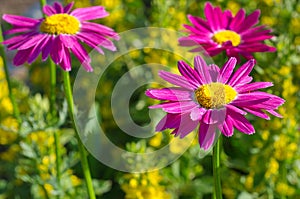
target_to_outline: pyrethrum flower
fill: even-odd
[[[211,56],[215,56],[225,50],[228,57],[235,57],[239,59],[240,54],[247,59],[253,59],[252,53],[257,52],[272,52],[276,50],[276,48],[261,43],[265,40],[274,37],[268,33],[272,32],[264,26],[256,26],[259,20],[260,13],[259,9],[247,16],[244,9],[240,9],[238,13],[234,16],[229,10],[222,11],[220,7],[213,7],[210,3],[206,3],[204,11],[206,18],[206,20],[196,16],[188,15],[188,18],[192,25],[184,25],[184,26],[189,34],[188,36],[179,38],[180,45],[185,46],[194,46],[199,45],[202,47],[197,47],[191,51],[195,52],[204,50]]]
[[[149,107],[150,108],[162,108],[167,114],[157,125],[156,130],[161,131],[167,129],[174,129],[173,134],[182,138],[194,130],[200,124],[198,136],[200,147],[206,150],[211,147],[216,137],[216,132],[218,128],[225,136],[233,136],[234,128],[246,134],[253,134],[255,130],[251,123],[245,117],[247,112],[259,117],[269,120],[270,118],[266,112],[278,117],[282,116],[274,110],[284,103],[283,99],[279,97],[265,92],[257,91],[259,89],[266,88],[272,86],[272,82],[256,82],[250,83],[253,79],[249,75],[255,64],[255,60],[251,59],[244,64],[235,72],[233,72],[236,65],[237,60],[233,57],[228,60],[220,70],[215,64],[209,65],[199,56],[196,56],[194,60],[194,70],[188,64],[183,61],[178,61],[178,68],[182,76],[163,71],[158,72],[160,77],[179,87],[174,87],[159,89],[150,89],[145,92],[147,96],[155,99],[167,101],[160,104]]]
[[[115,45],[107,38],[112,38],[118,40],[119,36],[111,28],[98,24],[87,21],[105,17],[109,15],[102,6],[95,6],[87,8],[79,8],[72,11],[73,2],[64,7],[56,1],[53,6],[48,5],[44,6],[43,11],[46,16],[45,18],[35,19],[20,16],[4,14],[2,19],[14,26],[9,30],[3,33],[6,34],[22,33],[20,35],[12,37],[2,43],[6,44],[9,50],[17,50],[16,56],[14,57],[13,64],[17,66],[24,64],[26,61],[30,64],[37,58],[40,53],[42,54],[42,60],[45,61],[49,55],[54,62],[62,67],[66,71],[71,71],[71,63],[70,52],[72,52],[78,59],[87,71],[91,71],[93,70],[90,64],[90,58],[87,52],[80,43],[80,41],[95,49],[99,52],[103,54],[102,50],[99,46],[115,51],[116,49]]]

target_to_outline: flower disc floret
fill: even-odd
[[[225,84],[214,82],[212,83],[203,85],[198,88],[195,92],[195,96],[198,102],[201,106],[202,107],[208,109],[214,109],[221,108],[225,105],[230,103],[231,102],[236,98],[237,94],[237,92],[230,86]]]
[[[45,33],[57,35],[62,34],[71,34],[71,35],[75,34],[79,31],[80,27],[80,23],[78,19],[75,17],[68,14],[56,14],[45,18],[45,20],[41,23],[40,30],[40,31]]]
[[[232,46],[236,47],[237,46],[241,43],[241,36],[235,32],[230,30],[221,30],[223,31],[216,32],[213,36],[212,38],[213,40],[214,41],[220,45],[224,45],[222,44],[229,41],[231,41]]]

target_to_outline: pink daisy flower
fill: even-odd
[[[276,51],[276,48],[263,44],[262,41],[274,37],[268,33],[272,32],[264,26],[256,26],[259,20],[260,13],[259,9],[247,16],[244,9],[240,9],[238,13],[234,16],[232,14],[229,10],[222,11],[220,7],[213,7],[210,3],[206,3],[205,6],[204,13],[206,17],[206,20],[196,16],[188,15],[188,18],[192,25],[184,25],[190,36],[179,38],[179,44],[182,46],[194,46],[201,45],[201,47],[197,47],[191,51],[196,52],[205,50],[210,56],[215,56],[225,50],[228,57],[236,57],[238,60],[240,54],[247,59],[253,59],[252,53],[257,52],[272,52]]]
[[[167,113],[165,117],[161,119],[156,128],[157,132],[167,129],[174,129],[172,133],[176,136],[184,137],[200,125],[198,135],[200,147],[207,150],[211,147],[216,138],[216,132],[218,128],[226,137],[232,136],[235,128],[241,132],[247,134],[253,134],[255,130],[251,123],[245,117],[247,112],[259,117],[269,120],[270,118],[266,112],[278,117],[282,116],[274,110],[284,103],[283,99],[274,95],[256,90],[273,86],[272,82],[256,82],[250,83],[253,79],[249,75],[255,64],[255,60],[251,59],[234,72],[233,71],[236,65],[237,60],[233,57],[228,60],[221,69],[216,65],[213,64],[208,66],[200,56],[196,56],[194,60],[194,70],[188,64],[183,61],[178,61],[178,66],[181,76],[164,71],[159,72],[159,77],[179,87],[174,87],[159,89],[150,89],[146,91],[146,96],[160,100],[166,100],[166,102],[148,107],[152,109],[157,108],[161,108]]]
[[[104,54],[99,45],[115,52],[116,48],[114,45],[108,38],[112,38],[118,40],[119,36],[111,28],[98,24],[86,21],[102,18],[109,15],[102,6],[95,6],[87,8],[79,8],[72,11],[73,2],[64,7],[56,1],[53,6],[48,5],[44,6],[43,11],[46,16],[45,18],[35,19],[20,16],[4,14],[2,19],[14,26],[9,30],[3,33],[8,34],[22,33],[4,41],[3,44],[6,44],[9,50],[18,50],[13,60],[13,64],[17,66],[21,65],[27,62],[30,64],[37,58],[40,53],[42,54],[42,60],[45,61],[49,55],[54,62],[66,71],[71,71],[71,64],[70,51],[74,54],[88,72],[93,70],[90,64],[91,60],[87,52],[79,42],[82,42],[93,48],[95,48],[98,52]]]

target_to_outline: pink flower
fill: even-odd
[[[253,59],[252,53],[257,52],[272,52],[276,51],[276,48],[261,43],[265,40],[274,37],[268,33],[272,32],[264,26],[256,26],[259,20],[260,12],[258,9],[246,17],[245,10],[241,9],[239,11],[234,17],[229,10],[222,11],[220,7],[213,7],[210,3],[206,3],[204,11],[207,20],[205,20],[196,16],[188,15],[188,18],[192,25],[184,25],[184,26],[189,34],[187,37],[181,37],[179,40],[180,45],[185,46],[201,46],[194,49],[191,51],[197,52],[205,50],[210,56],[215,56],[225,50],[228,57],[236,57],[239,61],[239,55],[241,55],[247,59]]]
[[[42,60],[45,61],[49,55],[54,62],[66,71],[71,71],[71,64],[70,51],[74,54],[88,72],[93,70],[90,64],[91,60],[87,52],[80,43],[80,41],[95,49],[101,53],[103,53],[102,49],[99,46],[115,51],[116,49],[113,43],[107,38],[119,39],[118,34],[114,32],[111,28],[98,24],[86,21],[90,20],[102,18],[109,15],[102,6],[97,6],[86,8],[79,8],[72,11],[73,2],[64,7],[56,1],[53,6],[48,5],[44,6],[43,11],[46,16],[45,18],[37,19],[33,19],[21,16],[4,14],[2,19],[14,26],[9,30],[3,33],[8,34],[22,33],[4,41],[3,44],[6,44],[9,50],[17,50],[16,56],[14,57],[13,64],[17,66],[21,65],[27,62],[30,64],[37,58],[40,53],[42,54]]]
[[[199,124],[199,141],[200,147],[206,150],[211,147],[216,138],[216,132],[218,128],[225,136],[233,136],[234,128],[246,134],[253,134],[255,130],[251,123],[245,117],[247,112],[259,117],[269,120],[270,118],[266,112],[278,117],[282,117],[275,110],[284,103],[283,99],[274,95],[256,90],[269,87],[273,85],[271,82],[256,82],[250,83],[253,79],[249,75],[255,64],[255,60],[251,59],[233,73],[237,60],[233,57],[228,60],[220,70],[218,66],[213,64],[208,66],[200,56],[194,58],[194,70],[183,61],[178,61],[178,68],[182,76],[163,71],[159,72],[160,77],[178,87],[165,88],[161,89],[150,89],[145,92],[147,96],[155,99],[167,101],[160,104],[149,107],[150,108],[162,108],[167,114],[157,125],[156,130],[161,131],[167,129],[174,129],[173,134],[182,138],[194,130]]]

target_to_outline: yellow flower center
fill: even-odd
[[[232,45],[234,46],[238,46],[241,42],[241,36],[235,32],[234,31],[226,30],[222,30],[224,31],[220,31],[214,34],[212,38],[214,42],[215,42],[221,45],[225,42],[230,41],[231,41]]]
[[[203,85],[198,88],[195,92],[195,96],[198,102],[201,106],[207,109],[213,109],[220,108],[229,103],[235,99],[237,95],[237,93],[234,88],[228,85],[216,82],[211,83]]]
[[[45,18],[43,22],[41,23],[40,27],[40,31],[45,33],[57,35],[62,34],[75,34],[79,31],[80,27],[80,23],[78,19],[68,14],[56,14]]]

